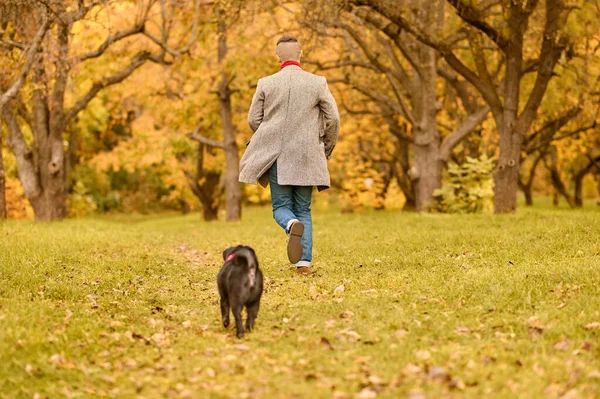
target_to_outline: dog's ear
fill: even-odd
[[[236,248],[234,247],[229,247],[223,251],[223,260],[226,260],[227,258],[228,257],[235,252]]]

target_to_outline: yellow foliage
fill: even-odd
[[[11,219],[21,219],[34,220],[34,213],[27,198],[25,197],[23,187],[17,178],[9,178],[6,179],[6,194],[7,216]]]

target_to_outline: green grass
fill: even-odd
[[[347,215],[331,210],[315,211],[315,274],[310,277],[297,276],[285,259],[285,236],[266,209],[247,209],[242,223],[202,223],[198,215],[147,217],[128,216],[66,221],[58,223],[6,222],[0,225],[0,397],[178,397],[285,398],[424,397],[600,397],[600,328],[594,322],[600,322],[600,210],[592,205],[586,210],[521,209],[517,214],[499,217],[402,214],[392,211]],[[255,247],[265,278],[265,290],[255,331],[240,341],[221,326],[215,277],[222,263],[221,250],[239,242]]]

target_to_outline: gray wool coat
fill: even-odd
[[[251,129],[254,133],[240,162],[240,182],[255,184],[259,183],[265,188],[268,184],[268,171],[277,160],[277,182],[281,185],[316,186],[321,190],[330,187],[330,179],[327,162],[334,148],[339,132],[339,115],[336,103],[327,85],[326,78],[303,71],[299,66],[291,65],[270,76],[260,79],[249,111],[248,120]]]

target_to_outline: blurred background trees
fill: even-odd
[[[0,6],[0,217],[50,220],[99,212],[201,211],[205,220],[241,218],[241,203],[263,204],[268,202],[268,190],[236,183],[239,160],[250,134],[245,118],[258,78],[278,71],[273,45],[283,33],[297,36],[304,49],[303,69],[326,76],[342,114],[342,133],[330,164],[333,188],[324,198],[349,212],[361,207],[453,212],[492,211],[499,213],[515,210],[519,189],[528,206],[541,194],[577,207],[600,193],[600,0],[398,0],[248,0],[115,0],[110,2],[86,0],[5,0]]]

